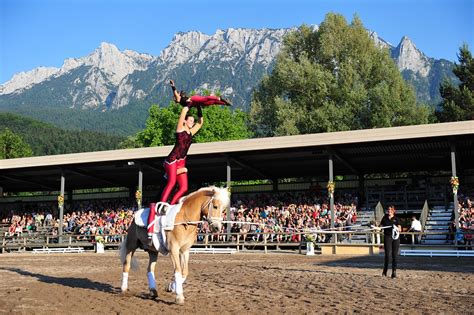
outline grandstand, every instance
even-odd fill
[[[251,180],[267,180],[265,184],[233,186],[233,194],[249,195],[261,192],[274,193],[288,191],[307,191],[317,187],[325,193],[326,182],[337,175],[344,178],[336,184],[336,194],[348,192],[358,196],[358,223],[366,224],[377,219],[377,203],[382,207],[393,203],[402,215],[417,214],[421,216],[426,227],[446,233],[446,227],[456,216],[446,221],[448,214],[458,214],[453,210],[457,197],[450,192],[449,181],[451,175],[461,177],[461,188],[474,185],[474,168],[471,162],[474,156],[474,121],[460,122],[363,130],[294,136],[194,144],[189,153],[190,184],[194,187],[200,187],[206,183]],[[95,152],[5,160],[0,161],[0,189],[3,193],[0,199],[0,215],[9,210],[23,209],[30,203],[44,203],[54,205],[58,191],[64,194],[66,208],[77,201],[86,200],[122,198],[132,200],[137,186],[141,188],[153,185],[156,191],[144,191],[144,199],[153,200],[163,183],[161,162],[168,153],[170,146]],[[120,187],[115,192],[95,194],[77,192],[83,189]],[[17,192],[47,192],[34,196],[9,195]],[[423,240],[425,244],[436,244],[436,238],[426,235]],[[442,221],[434,219],[441,210],[444,227],[436,226]],[[330,210],[334,208],[334,197],[328,200]],[[413,176],[396,176],[392,174],[412,174],[417,174]],[[367,240],[368,236],[362,236],[353,240]],[[300,180],[294,181],[283,180],[288,178]],[[55,214],[61,216],[54,206]]]

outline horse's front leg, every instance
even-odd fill
[[[183,284],[183,280],[182,271],[180,260],[180,248],[176,245],[172,246],[170,251],[172,263],[173,263],[174,271],[174,290],[176,293],[176,303],[179,304],[184,304]]]
[[[189,261],[189,248],[184,248],[186,249],[182,249],[180,253],[180,262],[182,271],[183,283],[183,285],[189,273],[188,263]]]
[[[149,257],[149,261],[147,271],[148,282],[149,286],[150,296],[152,298],[157,298],[158,294],[156,288],[156,283],[154,271],[155,271],[156,262],[158,257],[158,253],[156,252],[148,251]]]

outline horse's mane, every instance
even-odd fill
[[[229,194],[227,188],[222,188],[214,186],[208,186],[210,187],[205,187],[201,188],[198,190],[189,194],[189,195],[183,197],[178,201],[181,203],[185,201],[187,199],[191,198],[201,192],[206,191],[210,193],[210,196],[214,195],[214,198],[219,200],[226,208],[230,205],[230,201]]]

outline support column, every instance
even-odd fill
[[[454,212],[455,218],[455,222],[456,230],[458,229],[459,225],[459,220],[458,203],[458,199],[457,190],[453,195]],[[451,143],[451,157],[452,175],[453,177],[457,176],[456,167],[456,154],[455,145]]]
[[[227,164],[226,168],[227,174],[226,178],[227,180],[227,189],[231,190],[231,168],[230,161],[231,160],[227,159]],[[231,239],[231,237],[230,232],[231,234],[231,228],[232,224],[228,222],[227,227],[227,239],[229,243]],[[229,221],[231,221],[230,209],[230,204],[229,207],[226,212],[227,213],[226,217],[227,216],[226,220]]]
[[[367,186],[365,188],[365,194],[366,206],[366,210],[367,210],[371,209],[369,207],[369,190]]]
[[[62,241],[63,228],[64,212],[64,201],[61,206],[59,208],[59,225],[58,229],[59,243],[63,242]],[[65,191],[65,175],[63,169],[61,172],[61,178],[60,195],[64,197]]]
[[[331,222],[331,228],[334,228],[335,223],[334,208],[334,194],[330,194],[330,204]],[[331,153],[329,156],[329,181],[334,181],[333,170],[333,157]]]
[[[365,191],[366,191],[365,187],[365,183],[364,174],[358,174],[358,199],[358,207],[361,208],[363,207],[365,196]]]
[[[139,168],[138,177],[138,190],[140,190],[142,194],[142,199],[140,200],[140,204],[138,206],[139,208],[143,207],[142,200],[143,202],[143,174],[142,167],[141,163],[139,163],[138,168]]]

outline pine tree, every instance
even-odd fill
[[[459,64],[455,64],[453,72],[459,79],[461,81],[457,87],[448,81],[444,81],[440,87],[440,93],[443,99],[437,115],[440,121],[453,121],[474,120],[474,61],[466,43],[460,49],[458,56]]]

